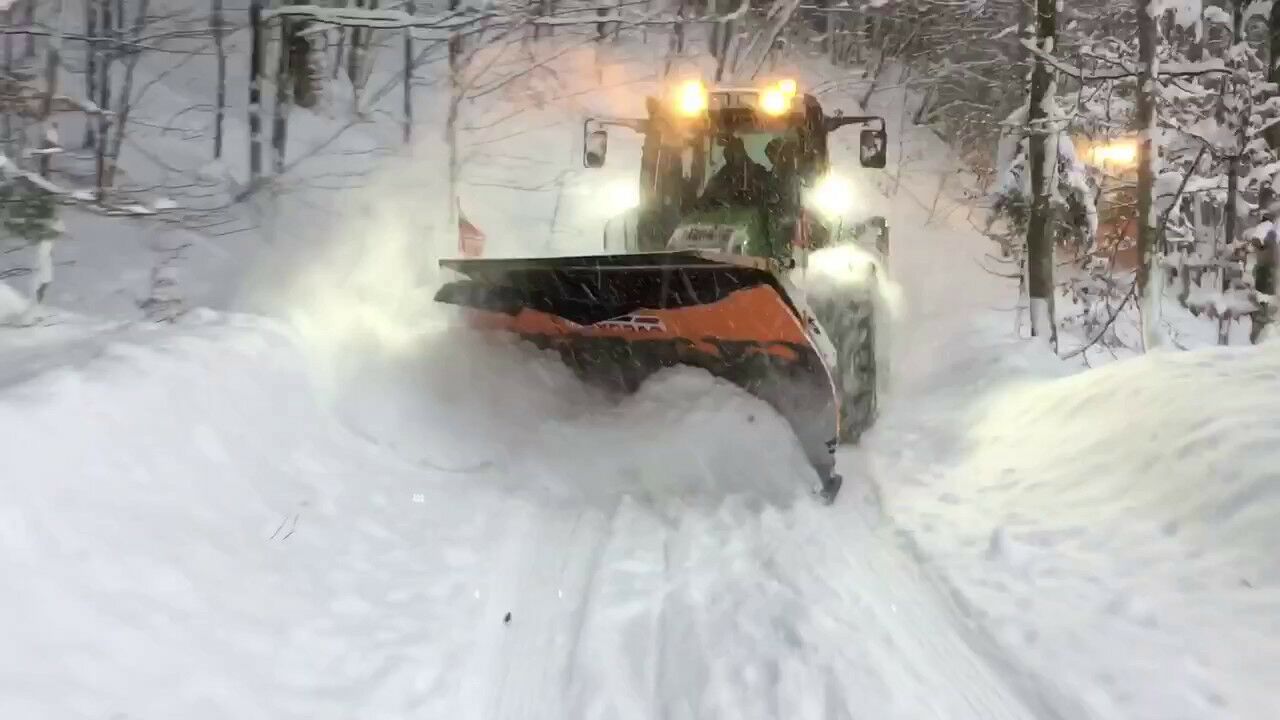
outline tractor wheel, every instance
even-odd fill
[[[843,444],[855,444],[876,419],[878,398],[877,391],[876,336],[874,302],[870,297],[847,297],[837,293],[828,296],[810,297],[809,305],[835,351],[836,366],[832,371],[839,397],[839,441]]]

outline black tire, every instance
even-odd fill
[[[875,318],[874,305],[870,295],[859,297],[843,297],[839,294],[809,298],[810,307],[835,350],[836,362],[833,374],[840,402],[839,437],[840,444],[856,444],[862,435],[875,421],[878,409]]]

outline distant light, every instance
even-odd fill
[[[1136,165],[1138,154],[1137,140],[1119,140],[1093,146],[1089,153],[1092,164],[1100,166],[1132,167]]]
[[[760,97],[759,106],[762,111],[769,115],[780,115],[788,111],[790,104],[790,98],[780,88],[770,88],[761,93]]]
[[[686,82],[680,87],[677,97],[677,109],[683,116],[694,116],[706,110],[708,106],[707,90],[700,80],[691,80]]]

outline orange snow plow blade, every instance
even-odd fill
[[[816,349],[791,298],[760,259],[699,251],[681,251],[637,254],[539,258],[441,260],[441,266],[456,271],[467,278],[444,285],[436,294],[436,301],[470,308],[469,323],[477,329],[512,333],[542,349],[554,349],[584,380],[631,393],[649,376],[662,368],[684,365],[703,368],[769,403],[790,423],[815,469],[824,478],[832,473],[837,434],[837,402],[830,374]]]

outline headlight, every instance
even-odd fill
[[[841,282],[863,283],[870,277],[876,266],[875,259],[865,251],[855,246],[846,244],[819,249],[810,254],[807,261],[809,270],[817,275]]]
[[[706,110],[708,106],[708,100],[706,88],[699,80],[690,80],[681,85],[677,93],[676,104],[678,111],[685,116],[694,116]]]
[[[829,216],[841,216],[848,212],[852,206],[853,198],[853,190],[851,184],[845,179],[835,174],[829,174],[822,177],[810,194],[810,198],[820,212]]]
[[[620,214],[638,206],[640,201],[638,184],[634,181],[619,180],[605,186],[603,193],[602,203],[606,209],[608,215],[612,216]]]
[[[762,111],[769,115],[780,115],[788,111],[790,104],[790,99],[783,91],[777,88],[769,88],[761,93],[759,99],[759,106]]]

